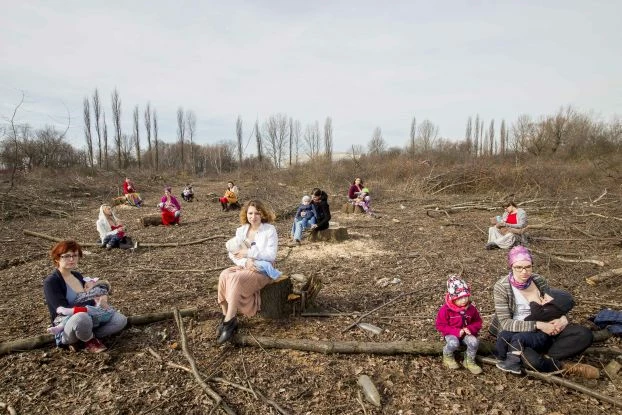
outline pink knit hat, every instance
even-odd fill
[[[521,245],[517,245],[510,250],[508,254],[508,267],[511,268],[515,262],[520,261],[527,261],[532,263],[532,257],[528,249]]]
[[[469,287],[467,283],[457,275],[456,274],[448,276],[447,287],[447,293],[449,298],[452,302],[460,298],[465,297],[471,296],[471,292]]]

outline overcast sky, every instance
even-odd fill
[[[79,148],[84,145],[82,100],[98,88],[111,132],[110,93],[117,87],[122,103],[124,133],[132,133],[131,113],[137,104],[142,112],[148,101],[158,112],[161,140],[175,141],[177,107],[194,111],[197,118],[197,143],[212,143],[235,139],[235,119],[241,115],[246,138],[257,118],[261,124],[270,115],[283,112],[304,125],[332,117],[335,151],[344,151],[354,144],[367,144],[375,127],[380,127],[388,146],[404,146],[408,139],[412,116],[420,123],[426,118],[439,126],[440,137],[463,139],[467,117],[479,113],[488,125],[489,119],[513,121],[523,112],[536,116],[553,113],[561,106],[570,104],[583,111],[592,111],[606,121],[616,114],[622,114],[622,1],[517,1],[278,1],[56,1],[0,0],[0,121],[5,125],[24,90],[26,99],[15,120],[39,127],[52,124],[63,131],[67,123],[67,108],[72,116],[68,140]]]

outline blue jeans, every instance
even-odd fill
[[[550,344],[551,337],[542,331],[530,332],[518,332],[502,331],[497,335],[496,348],[496,352],[498,359],[505,360],[508,352],[515,351],[522,351],[527,347],[539,352],[544,352]]]
[[[103,247],[104,246],[109,245],[113,247],[118,247],[122,238],[121,238],[116,234],[112,234],[114,235],[110,235],[106,236],[102,242]]]
[[[305,228],[309,228],[316,223],[315,216],[309,219],[305,218],[298,219],[300,220],[295,220],[292,229],[293,238],[298,241],[302,239],[302,234]]]

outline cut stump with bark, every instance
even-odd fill
[[[329,228],[324,230],[318,231],[312,231],[310,235],[310,241],[315,242],[321,241],[332,242],[341,242],[349,239],[347,228],[343,227],[336,228]]]
[[[120,196],[112,199],[111,204],[112,207],[119,206],[117,205],[122,205],[126,203],[126,197],[124,196]]]
[[[353,205],[353,204],[349,202],[345,202],[342,208],[343,213],[349,214],[354,213],[364,213],[364,211],[362,207],[357,205]]]
[[[261,299],[261,316],[270,319],[284,319],[289,317],[292,312],[292,306],[288,299],[289,296],[292,292],[292,283],[290,277],[284,275],[273,281],[262,289],[260,293]]]
[[[162,225],[162,220],[161,215],[157,214],[159,215],[151,215],[143,217],[139,220],[141,224],[145,227],[152,226],[158,226]]]

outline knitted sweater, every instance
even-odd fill
[[[513,316],[518,312],[513,290],[507,275],[498,280],[495,284],[493,291],[495,310],[495,315],[491,324],[490,333],[496,336],[499,331],[522,332],[529,332],[536,331],[536,321],[514,320]],[[533,274],[533,283],[535,283],[541,295],[546,294],[550,294],[550,288],[545,278],[537,274]]]

